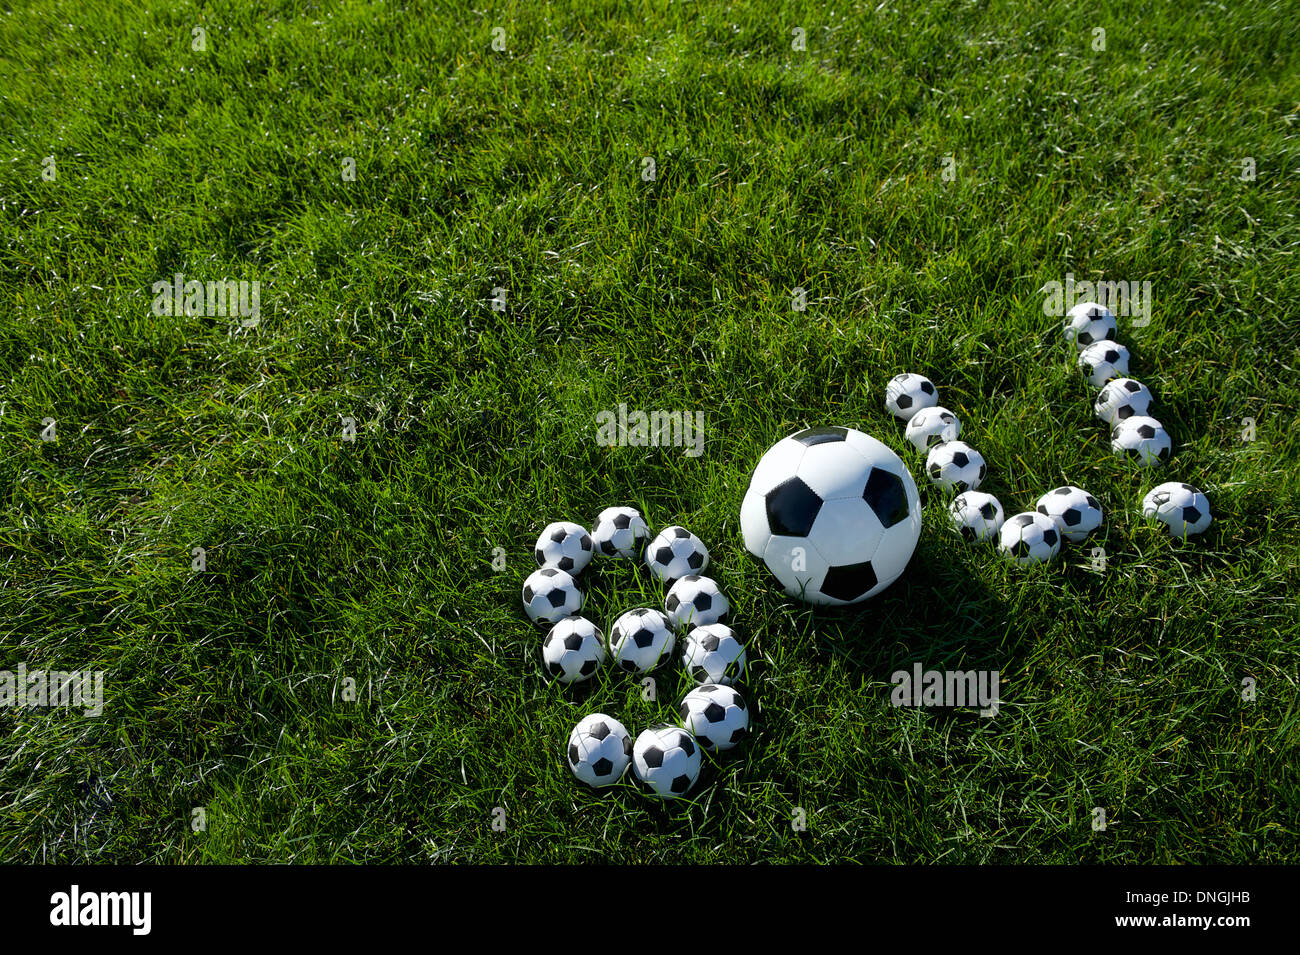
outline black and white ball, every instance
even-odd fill
[[[556,522],[548,525],[538,538],[534,553],[539,566],[556,568],[576,576],[590,563],[594,552],[592,539],[586,529],[572,522]]]
[[[1113,426],[1126,419],[1136,416],[1147,416],[1153,400],[1152,393],[1143,383],[1131,378],[1117,378],[1107,382],[1098,395],[1094,404],[1094,412],[1097,418]]]
[[[996,497],[986,492],[971,490],[959,494],[952,502],[949,508],[949,513],[952,526],[967,540],[978,541],[990,540],[997,535],[1004,522],[1004,512],[1002,506]]]
[[[1087,376],[1090,383],[1097,389],[1103,388],[1111,379],[1128,376],[1130,352],[1124,345],[1104,340],[1090,345],[1079,355],[1078,366]]]
[[[1053,519],[1036,512],[1024,512],[1007,519],[1000,530],[999,536],[998,551],[1015,563],[1025,565],[1045,562],[1056,556],[1060,549],[1060,534]]]
[[[1106,306],[1093,302],[1082,302],[1071,308],[1067,313],[1064,324],[1063,331],[1066,340],[1075,345],[1077,349],[1082,350],[1098,342],[1115,340],[1117,335],[1117,323],[1115,317]]]
[[[621,722],[603,713],[594,713],[585,717],[575,726],[570,735],[567,750],[568,765],[576,777],[589,786],[599,788],[617,783],[630,764],[633,746],[630,734]]]
[[[631,559],[639,559],[650,535],[648,526],[636,508],[624,506],[607,507],[599,513],[591,534],[595,548],[603,555],[611,557],[618,556]]]
[[[730,685],[742,677],[748,661],[745,648],[732,629],[724,624],[715,623],[696,627],[689,632],[683,641],[682,665],[686,672],[698,683],[710,683]]]
[[[695,574],[689,574],[676,581],[670,589],[665,599],[665,612],[674,629],[687,628],[715,623],[723,619],[731,611],[729,602],[713,579]]]
[[[749,712],[744,700],[733,686],[720,684],[705,684],[689,692],[680,705],[679,710],[683,727],[692,733],[701,746],[711,752],[724,752],[738,745],[748,736]]]
[[[890,380],[886,387],[885,406],[890,413],[905,421],[909,421],[919,410],[936,405],[938,400],[936,388],[930,380],[921,375],[904,373],[896,376]]]
[[[868,599],[901,576],[915,549],[921,526],[921,505],[914,480],[899,457],[880,441],[852,428],[818,426],[783,439],[766,452],[755,469],[741,507],[740,522],[747,551],[764,561],[788,594],[815,604],[845,605]]]
[[[1058,530],[1066,540],[1077,543],[1082,541],[1102,525],[1104,517],[1102,509],[1096,498],[1084,490],[1075,486],[1064,486],[1055,489],[1041,496],[1036,503],[1036,511],[1056,521]]]
[[[1172,440],[1160,422],[1150,416],[1133,416],[1121,421],[1111,429],[1112,449],[1116,454],[1125,455],[1142,466],[1152,466],[1166,462],[1171,454]]]
[[[648,786],[652,792],[664,799],[678,798],[686,794],[698,779],[701,767],[701,752],[691,734],[680,727],[664,725],[647,729],[637,737],[633,747],[632,764],[634,774]]]
[[[986,465],[983,456],[963,441],[951,441],[932,448],[927,456],[926,472],[932,483],[946,490],[954,489],[963,492],[977,488],[986,475]]]
[[[905,430],[905,437],[920,453],[925,453],[934,446],[957,439],[961,432],[961,423],[954,413],[945,408],[936,406],[919,410],[907,423]]]
[[[647,547],[645,553],[645,561],[650,570],[663,582],[670,585],[680,578],[690,574],[701,574],[709,565],[708,550],[700,539],[682,526],[670,526],[661,531]]]
[[[1145,518],[1154,518],[1164,524],[1170,536],[1181,539],[1204,532],[1210,526],[1212,519],[1208,497],[1198,489],[1188,484],[1177,482],[1168,482],[1157,486],[1147,493],[1142,500],[1142,512]]]
[[[522,590],[522,596],[525,612],[533,622],[543,625],[551,625],[578,612],[582,608],[584,597],[575,580],[569,573],[553,567],[544,567],[534,572],[525,580]]]
[[[659,610],[648,608],[638,608],[626,612],[617,619],[610,631],[610,650],[615,665],[626,672],[635,673],[644,673],[655,669],[672,654],[676,639],[667,616]]]
[[[561,620],[552,627],[543,642],[542,653],[545,672],[553,679],[562,683],[580,682],[591,678],[606,658],[603,634],[593,623],[583,617],[573,616]]]

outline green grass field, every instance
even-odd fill
[[[0,367],[0,670],[104,670],[103,715],[66,708],[0,708],[0,860],[47,862],[1300,862],[1300,696],[1297,206],[1300,17],[1290,3],[582,3],[508,3],[480,13],[452,4],[168,4],[22,2],[0,14]],[[690,799],[664,806],[627,782],[601,793],[577,785],[562,759],[570,726],[597,708],[638,730],[672,713],[688,682],[675,666],[658,674],[658,701],[612,670],[581,691],[548,685],[518,594],[538,531],[552,519],[585,523],[611,504],[639,506],[654,529],[682,522],[707,542],[749,648],[755,737],[731,758],[709,762]],[[781,436],[816,423],[857,426],[898,449],[921,482],[926,524],[910,570],[884,593],[850,612],[819,611],[784,597],[742,546],[737,513],[754,463]],[[986,485],[1013,514],[1063,482],[1086,486],[1106,507],[1104,574],[1077,545],[1052,566],[1024,571],[947,530],[941,500],[882,404],[885,381],[904,370],[929,375],[991,466]],[[1041,289],[1067,277],[1152,282],[1150,325],[1119,328],[1175,442],[1171,464],[1148,472],[1115,457]],[[920,664],[1000,671],[1000,713],[891,707],[890,673]],[[599,445],[595,416],[618,407],[704,412],[705,452]],[[153,314],[154,282],[185,278],[260,282],[260,317]],[[1174,542],[1140,518],[1141,494],[1165,479],[1205,489],[1217,521],[1201,540]],[[645,570],[607,559],[584,574],[594,621],[663,597]]]

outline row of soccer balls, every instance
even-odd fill
[[[702,764],[702,749],[721,754],[740,744],[749,732],[749,709],[740,694],[731,685],[705,684],[690,691],[679,705],[680,725],[659,724],[640,733],[634,743],[623,723],[603,713],[593,713],[580,720],[569,736],[566,759],[572,772],[582,782],[597,789],[618,783],[630,765],[634,775],[654,794],[666,800],[684,796],[698,780]]]

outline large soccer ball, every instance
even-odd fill
[[[698,683],[732,684],[741,678],[746,668],[747,656],[745,648],[731,628],[724,624],[715,623],[696,627],[690,631],[683,641],[682,665],[686,672]]]
[[[1065,540],[1077,543],[1082,541],[1103,524],[1103,514],[1101,506],[1095,497],[1077,486],[1062,486],[1041,496],[1036,503],[1036,511],[1053,519]]]
[[[1060,535],[1054,519],[1036,512],[1025,512],[1006,519],[999,533],[998,551],[1015,563],[1026,565],[1045,562],[1056,556],[1060,548]]]
[[[623,506],[608,507],[600,512],[590,535],[597,551],[606,556],[619,556],[632,559],[639,559],[649,534],[649,528],[639,512],[635,508]]]
[[[961,432],[961,423],[954,413],[945,408],[936,406],[919,410],[908,422],[905,429],[905,438],[921,453],[926,453],[934,446],[957,439]]]
[[[1116,454],[1127,455],[1138,464],[1148,467],[1165,462],[1169,457],[1173,442],[1160,422],[1150,416],[1132,416],[1121,421],[1111,430],[1112,448]]]
[[[610,632],[610,649],[616,666],[627,672],[644,673],[655,669],[672,653],[676,639],[667,616],[660,611],[649,608],[637,608],[622,614],[615,622]]]
[[[545,671],[553,679],[562,683],[580,682],[591,678],[606,658],[603,635],[594,623],[582,617],[574,616],[563,619],[553,626],[543,642],[542,652]]]
[[[950,521],[954,529],[966,539],[973,541],[983,541],[991,539],[997,535],[1004,521],[1003,507],[995,496],[978,490],[969,490],[956,496],[949,507]]]
[[[522,589],[522,598],[525,611],[532,621],[541,625],[549,625],[577,613],[582,608],[584,596],[573,577],[568,573],[553,567],[544,567],[534,572],[526,579]]]
[[[936,389],[930,380],[921,375],[904,373],[896,376],[886,385],[885,407],[892,414],[904,421],[909,421],[919,410],[936,405],[938,400]]]
[[[567,759],[571,770],[578,779],[590,786],[597,788],[612,785],[620,779],[630,764],[633,746],[630,734],[621,722],[602,713],[594,713],[585,717],[575,726],[570,735],[567,750]]]
[[[586,529],[572,522],[555,522],[546,527],[537,540],[534,553],[539,566],[556,568],[576,576],[588,565],[593,555],[593,541]]]
[[[1112,379],[1128,376],[1130,355],[1126,346],[1114,342],[1102,341],[1089,346],[1079,355],[1078,366],[1087,376],[1091,384],[1100,391]]]
[[[711,752],[723,752],[737,746],[748,734],[749,713],[743,698],[731,685],[706,684],[690,691],[682,701],[679,710],[683,726],[693,734],[700,745]]]
[[[853,604],[877,594],[901,575],[914,551],[921,529],[921,506],[915,482],[900,458],[879,440],[847,427],[816,427],[782,439],[763,456],[754,471],[741,507],[740,522],[746,548],[765,563],[788,594],[815,604],[840,605]]]
[[[1115,341],[1118,326],[1114,316],[1106,306],[1093,302],[1081,302],[1070,309],[1066,315],[1063,331],[1065,338],[1080,350],[1101,341]]]
[[[712,578],[691,574],[679,579],[670,589],[665,599],[665,612],[674,630],[683,627],[688,628],[716,623],[730,612],[730,603]]]
[[[645,561],[650,570],[663,582],[670,586],[680,578],[690,574],[701,574],[709,565],[708,550],[700,539],[682,526],[671,526],[661,531],[647,547],[645,553]]]
[[[1168,481],[1152,489],[1142,500],[1142,514],[1148,518],[1154,518],[1162,523],[1172,537],[1181,538],[1202,533],[1210,526],[1212,520],[1208,498],[1205,494],[1189,484]]]
[[[1102,388],[1095,401],[1094,408],[1095,416],[1112,426],[1130,417],[1147,415],[1153,400],[1152,392],[1143,383],[1131,378],[1117,378],[1110,381]]]
[[[701,769],[701,753],[690,733],[680,727],[664,725],[647,729],[638,736],[633,747],[632,765],[634,773],[657,795],[665,799],[677,798],[687,793],[697,780]]]

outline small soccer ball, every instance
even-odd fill
[[[675,637],[667,616],[658,610],[647,608],[638,608],[626,612],[617,619],[610,631],[610,649],[615,665],[626,672],[635,673],[645,673],[654,669],[670,656],[675,645]]]
[[[525,612],[533,622],[543,625],[553,624],[576,613],[582,608],[584,596],[573,577],[567,572],[551,567],[545,567],[534,572],[526,579],[522,589],[522,595]]]
[[[1152,466],[1167,461],[1171,453],[1172,443],[1171,438],[1159,421],[1149,416],[1134,416],[1123,420],[1112,428],[1112,449],[1117,454],[1126,455],[1142,466]]]
[[[585,717],[575,726],[570,735],[567,750],[567,759],[571,770],[579,780],[596,789],[617,783],[630,764],[633,749],[632,738],[621,722],[602,713],[594,713]]]
[[[633,773],[657,795],[665,799],[678,798],[687,793],[698,779],[701,767],[701,753],[690,733],[680,727],[661,725],[646,730],[637,737],[632,752]]]
[[[1053,519],[1037,512],[1025,512],[1007,519],[1000,530],[998,548],[999,552],[1015,563],[1026,565],[1045,562],[1056,556],[1060,548],[1060,534]]]
[[[881,591],[901,575],[912,556],[921,530],[921,507],[915,482],[900,458],[882,442],[862,432],[846,427],[813,427],[783,439],[766,452],[755,468],[740,510],[740,524],[746,549],[765,563],[787,594],[815,604],[845,605],[860,602]]]
[[[1112,379],[1127,376],[1129,369],[1129,351],[1124,345],[1107,341],[1101,341],[1088,346],[1079,356],[1078,365],[1095,388],[1101,389]]]
[[[648,526],[639,512],[634,507],[616,506],[603,509],[597,518],[591,534],[594,546],[603,555],[639,559],[650,535]]]
[[[732,686],[720,684],[705,684],[689,692],[683,700],[679,708],[683,726],[694,735],[701,747],[712,752],[726,752],[741,743],[748,734],[749,714],[744,700]]]
[[[1056,488],[1040,497],[1036,503],[1037,512],[1054,520],[1060,533],[1066,540],[1077,543],[1084,539],[1103,524],[1103,512],[1097,499],[1083,489],[1073,486],[1066,486]]]
[[[1176,482],[1168,482],[1159,485],[1146,494],[1142,501],[1142,512],[1145,518],[1154,518],[1164,524],[1170,536],[1184,539],[1189,536],[1203,533],[1210,525],[1212,520],[1208,498],[1203,492],[1188,484]]]
[[[986,466],[983,456],[963,441],[952,441],[935,446],[927,455],[926,472],[932,483],[946,490],[953,489],[963,492],[977,488],[986,475]]]
[[[539,537],[535,547],[535,558],[541,567],[554,567],[574,575],[580,573],[591,560],[594,552],[592,539],[585,528],[571,522],[556,522],[548,525]]]
[[[542,652],[545,672],[552,678],[562,683],[580,682],[591,678],[606,658],[603,636],[600,630],[590,621],[582,617],[575,616],[562,619],[552,627],[543,642]]]
[[[909,421],[919,410],[936,405],[938,400],[935,387],[929,379],[917,374],[900,374],[891,379],[886,387],[885,406],[890,413],[905,421]]]
[[[650,570],[663,582],[671,586],[676,580],[689,574],[701,574],[709,565],[709,555],[707,549],[701,540],[682,526],[670,526],[661,531],[645,550],[645,561]]]
[[[1098,342],[1116,340],[1117,326],[1115,317],[1106,306],[1093,302],[1083,302],[1076,305],[1067,312],[1063,329],[1064,337],[1080,350]]]
[[[721,623],[715,623],[696,627],[690,631],[683,641],[682,666],[695,682],[730,685],[740,679],[746,669],[747,657],[745,648],[731,628]]]
[[[674,629],[717,623],[730,611],[730,603],[713,579],[693,574],[689,574],[676,581],[670,589],[665,600],[665,612]]]
[[[949,514],[952,525],[965,539],[973,541],[982,541],[991,539],[997,535],[1004,521],[1004,512],[999,500],[990,493],[972,490],[960,494],[950,503]]]
[[[1110,381],[1102,388],[1094,403],[1095,416],[1112,426],[1130,417],[1147,415],[1153,400],[1152,393],[1143,383],[1131,378],[1117,378]]]
[[[905,437],[920,453],[925,453],[934,446],[957,439],[961,431],[961,425],[957,416],[946,408],[935,406],[919,410],[907,423],[905,430]]]

